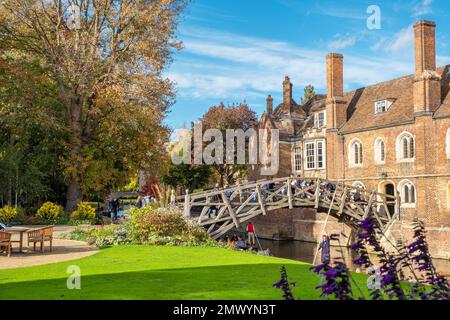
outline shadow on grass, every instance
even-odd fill
[[[105,269],[105,274],[95,275],[83,275],[83,269],[81,269],[81,290],[68,290],[66,284],[67,279],[65,274],[58,279],[38,280],[22,282],[15,282],[0,284],[0,299],[151,299],[159,300],[172,299],[197,299],[201,300],[216,299],[276,299],[281,299],[281,291],[272,287],[272,284],[278,280],[281,264],[251,264],[247,265],[236,265],[173,269],[112,273]],[[308,265],[286,264],[290,279],[288,280],[299,282],[294,291],[296,297],[303,299],[318,299],[320,294],[315,288],[320,282],[318,276],[311,272]]]

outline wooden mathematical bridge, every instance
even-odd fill
[[[178,206],[183,209],[184,215],[207,229],[208,234],[216,240],[232,229],[240,227],[247,221],[260,215],[266,215],[275,210],[283,208],[312,208],[320,212],[324,212],[355,229],[359,222],[369,216],[373,216],[382,233],[385,234],[396,220],[399,210],[395,196],[368,191],[357,187],[348,186],[342,183],[323,180],[304,180],[296,178],[279,178],[271,180],[265,180],[236,186],[224,189],[188,194],[178,198]]]

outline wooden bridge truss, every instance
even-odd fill
[[[198,225],[206,228],[209,235],[216,239],[222,236],[233,228],[238,228],[244,223],[260,215],[266,215],[271,211],[283,208],[313,208],[321,212],[327,213],[353,228],[357,227],[358,222],[372,215],[383,233],[387,232],[396,219],[396,214],[399,210],[395,196],[384,194],[325,180],[305,180],[298,178],[276,178],[278,179],[260,181],[223,189],[190,194],[178,198],[178,205],[183,208],[185,216],[195,221]]]

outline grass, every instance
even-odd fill
[[[191,299],[195,300],[260,299],[281,300],[281,291],[271,287],[279,278],[279,271],[282,265],[286,265],[290,280],[299,282],[293,293],[302,299],[318,299],[320,292],[315,288],[320,282],[318,276],[309,270],[310,265],[294,261],[277,258],[259,256],[247,253],[217,248],[136,246],[118,246],[105,249],[90,257],[72,261],[24,268],[0,270],[0,299],[145,299],[166,300]],[[81,290],[68,290],[66,284],[68,274],[66,273],[67,267],[75,264],[81,268]],[[354,274],[361,287],[365,287],[365,275]]]

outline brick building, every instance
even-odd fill
[[[274,109],[272,96],[267,97],[267,109],[260,120],[260,128],[280,129],[280,168],[278,176],[294,175],[300,177],[336,180],[384,193],[401,196],[401,214],[400,231],[407,241],[412,232],[410,223],[415,216],[426,221],[430,245],[433,255],[439,257],[450,257],[450,66],[436,67],[435,36],[435,23],[430,21],[418,21],[414,26],[415,50],[415,74],[369,86],[350,92],[343,92],[344,56],[332,52],[326,56],[327,82],[327,95],[318,95],[303,105],[296,104],[292,96],[292,84],[287,76],[283,83],[283,102]],[[282,210],[276,215],[258,218],[265,236],[284,236],[301,240],[316,240],[321,226],[323,213],[297,209],[293,211]],[[327,228],[347,232],[347,228],[334,221]],[[258,178],[253,172],[253,178]]]

